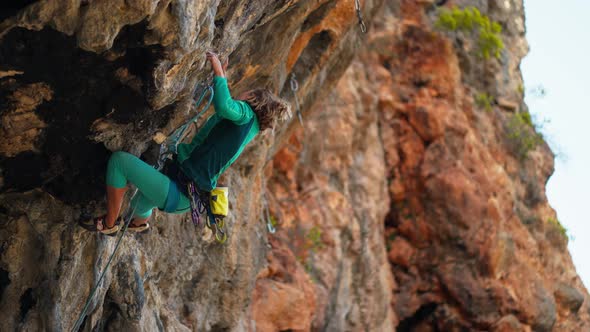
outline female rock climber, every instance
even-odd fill
[[[216,187],[219,176],[235,161],[249,142],[261,131],[274,128],[278,120],[290,116],[290,106],[267,89],[257,89],[246,92],[234,99],[230,96],[224,67],[215,53],[207,52],[206,56],[214,71],[214,92],[213,103],[215,112],[197,133],[189,144],[179,144],[174,164],[181,174],[193,182],[200,191],[210,191]],[[129,182],[138,187],[138,192],[132,200],[131,205],[135,212],[132,221],[127,228],[131,231],[142,232],[149,228],[148,220],[152,213],[153,208],[157,207],[167,212],[184,213],[190,209],[190,200],[177,182],[131,154],[119,151],[112,154],[107,167],[106,181],[107,201],[107,214],[89,221],[94,229],[104,234],[113,234],[121,228],[119,215],[123,199]]]

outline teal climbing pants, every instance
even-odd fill
[[[141,218],[148,218],[152,213],[153,208],[157,207],[161,209],[165,207],[172,180],[135,156],[129,153],[118,151],[120,152],[114,152],[108,162],[106,180],[107,185],[117,188],[123,188],[130,182],[138,188],[138,192],[133,199],[131,203],[132,209],[135,209],[134,217]],[[190,208],[190,200],[183,194],[181,193],[174,213],[182,213],[187,212]]]

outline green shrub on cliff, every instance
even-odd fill
[[[544,141],[542,135],[537,132],[529,112],[521,111],[513,114],[510,119],[507,125],[507,132],[510,143],[514,151],[520,159],[525,159],[530,151],[534,149]]]
[[[565,238],[569,237],[567,235],[567,229],[562,225],[558,219],[552,217],[548,219],[548,222],[553,225],[559,230],[560,234],[564,236]]]
[[[435,24],[437,28],[448,31],[461,31],[477,33],[478,54],[488,60],[492,55],[498,59],[504,46],[501,36],[502,28],[500,24],[491,20],[488,16],[482,14],[477,8],[471,6],[464,9],[460,9],[456,7],[449,9],[444,8],[440,10],[437,22]]]
[[[303,267],[313,282],[318,282],[317,271],[314,265],[314,255],[325,246],[322,240],[322,230],[319,226],[314,226],[307,231],[304,235],[298,232],[298,236],[302,236],[302,243],[293,249],[295,253],[298,252],[296,257],[298,261]],[[300,232],[304,230],[299,227]]]
[[[514,115],[520,118],[520,122],[529,126],[530,127],[535,128],[534,124],[533,123],[532,118],[529,112],[525,112],[521,111],[517,113]]]
[[[494,100],[494,98],[490,95],[484,92],[480,92],[475,95],[474,99],[477,106],[489,112],[490,111],[492,110],[492,104]]]
[[[315,226],[310,229],[306,235],[306,247],[307,249],[313,251],[311,252],[315,252],[318,250],[323,248],[323,243],[321,239],[322,233],[321,229],[319,227]]]

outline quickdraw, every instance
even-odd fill
[[[200,215],[204,214],[206,210],[206,206],[198,193],[197,189],[193,182],[189,182],[187,185],[187,191],[189,195],[190,199],[191,211],[191,216],[194,226],[200,226],[201,222],[200,219]]]
[[[276,231],[276,229],[274,225],[273,224],[269,209],[268,202],[265,198],[264,202],[264,206],[266,222],[267,230],[268,228],[269,233],[274,234]]]
[[[224,229],[225,223],[225,221],[221,218],[217,218],[213,216],[209,216],[207,219],[206,225],[214,234],[216,241],[221,244],[225,243],[228,237],[227,234]]]
[[[292,93],[293,93],[296,104],[296,111],[298,119],[303,129],[304,127],[300,105],[297,92],[299,88],[299,86],[295,73],[292,73],[290,79],[290,86]]]
[[[367,27],[363,19],[361,9],[360,0],[355,0],[355,8],[358,20],[358,22],[361,32],[366,33],[367,31]]]

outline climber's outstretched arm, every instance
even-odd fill
[[[216,54],[211,52],[207,52],[207,58],[210,62],[213,68],[215,74],[214,83],[214,95],[213,102],[215,110],[218,116],[230,120],[239,125],[246,123],[252,118],[253,113],[249,107],[245,102],[237,101],[232,98],[227,84],[227,80],[225,76],[223,65]]]

